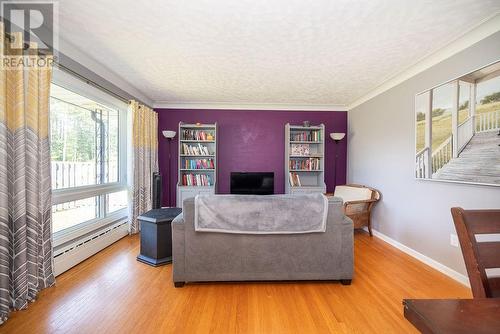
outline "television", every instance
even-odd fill
[[[230,193],[233,194],[243,194],[266,195],[270,195],[274,194],[274,172],[231,172]]]

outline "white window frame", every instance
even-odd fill
[[[127,190],[127,137],[128,132],[127,119],[128,104],[115,98],[110,95],[71,75],[58,69],[54,69],[52,83],[86,97],[113,109],[118,110],[119,114],[118,136],[119,148],[118,152],[119,168],[118,182],[95,185],[84,186],[52,190],[52,205],[60,204],[92,197],[100,196],[99,214],[97,218],[87,221],[53,233],[53,246],[56,247],[72,240],[77,239],[100,228],[126,218],[128,214],[128,209],[126,208],[115,211],[110,214],[106,214],[105,196],[112,193]]]

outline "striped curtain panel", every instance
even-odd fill
[[[17,65],[1,65],[0,74],[0,323],[4,322],[12,309],[25,309],[29,302],[34,300],[40,290],[54,284],[51,232],[51,189],[49,139],[49,91],[51,79],[51,67],[26,67]],[[3,24],[0,28],[0,48],[3,56],[6,41]],[[17,47],[23,44],[22,33],[13,35],[12,43]],[[34,43],[31,48],[37,48]]]
[[[132,120],[132,152],[131,175],[133,175],[131,194],[131,200],[129,204],[130,211],[129,218],[130,225],[129,230],[131,234],[139,232],[140,228],[137,217],[152,208],[152,173],[158,171],[158,117],[156,112],[149,108],[134,101],[130,101],[129,110]]]

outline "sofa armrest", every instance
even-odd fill
[[[180,213],[179,215],[172,220],[172,229],[177,228],[183,228],[185,223],[183,213]]]
[[[348,217],[346,222],[346,217],[344,213],[343,206],[343,202],[341,198],[337,197],[328,197],[328,207],[327,228],[332,227],[338,225],[343,225],[347,224],[352,223]]]
[[[185,222],[183,214],[181,213],[173,220],[171,225],[172,231],[172,246],[173,280],[175,282],[185,282]]]
[[[344,216],[344,219],[343,217],[341,225],[348,226],[351,228],[353,228],[354,224],[352,219],[350,217],[346,216]]]

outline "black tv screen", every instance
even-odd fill
[[[230,194],[246,194],[265,195],[269,195],[274,194],[274,172],[231,172],[231,177]]]

